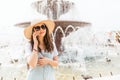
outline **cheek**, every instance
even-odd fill
[[[43,34],[41,34],[41,36],[45,36],[46,35],[46,31],[45,30]]]
[[[35,32],[38,34],[41,32],[39,31]]]
[[[44,37],[46,35],[46,31],[44,31]]]
[[[44,31],[45,33],[46,35],[46,30]]]

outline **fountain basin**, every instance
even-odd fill
[[[56,25],[56,27],[59,26],[63,27],[63,29],[68,26],[70,25],[75,26],[84,26],[91,25],[91,23],[81,21],[77,21],[67,20],[54,20],[54,21]]]

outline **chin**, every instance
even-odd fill
[[[45,35],[46,34],[41,34],[40,37],[44,37]]]

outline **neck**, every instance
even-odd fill
[[[42,37],[43,38],[40,37],[39,39],[40,43],[39,48],[42,50],[46,49],[45,48],[44,42],[44,38]]]

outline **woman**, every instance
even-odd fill
[[[30,42],[27,46],[26,48],[27,54],[27,62],[30,68],[29,69],[27,77],[27,80],[55,80],[54,68],[52,67],[56,67],[58,64],[58,53],[56,48],[54,42],[52,42],[51,36],[50,36],[52,32],[54,29],[55,25],[53,21],[49,20],[46,20],[36,23],[33,25],[26,28],[25,27],[24,33],[25,37],[30,40]]]

